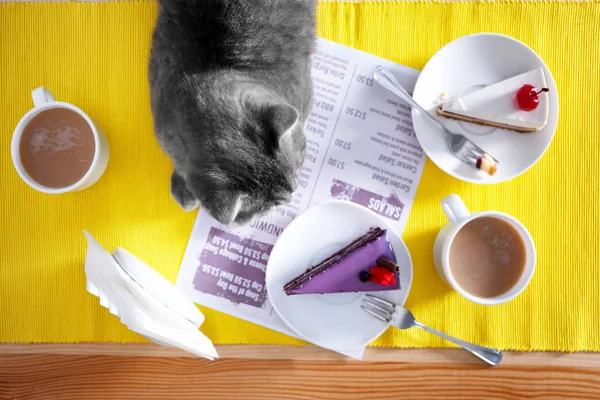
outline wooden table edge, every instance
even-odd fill
[[[191,354],[177,349],[167,348],[153,344],[84,343],[62,344],[21,344],[5,343],[0,345],[0,355],[21,354],[52,354],[75,355],[145,356],[158,357],[195,357]],[[264,360],[273,359],[327,361],[351,361],[351,359],[336,353],[314,346],[244,345],[220,345],[216,347],[221,359],[253,359]],[[483,364],[469,353],[460,349],[403,349],[368,347],[362,361],[369,362],[467,364]],[[600,353],[583,352],[573,353],[551,352],[518,352],[511,351],[504,352],[503,365],[541,366],[546,365],[570,367],[591,367],[600,368]]]

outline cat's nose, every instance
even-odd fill
[[[286,195],[279,198],[277,202],[279,206],[280,205],[283,205],[291,202],[292,198],[293,198],[292,194],[288,194],[290,195]]]

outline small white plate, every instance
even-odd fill
[[[391,225],[385,220],[373,212],[361,206],[345,201],[334,200],[319,204],[302,213],[282,232],[271,253],[266,271],[266,286],[270,302],[283,321],[294,331],[306,340],[319,346],[333,350],[348,350],[365,346],[374,340],[386,330],[387,325],[368,314],[360,308],[363,293],[344,293],[320,295],[313,294],[288,296],[283,290],[283,286],[294,278],[376,226],[386,229],[400,268],[400,290],[373,293],[401,305],[405,303],[412,281],[412,262],[407,247]]]
[[[541,58],[531,49],[524,44],[512,38],[498,34],[484,33],[462,37],[446,45],[431,58],[420,74],[413,93],[413,98],[428,111],[435,115],[440,95],[445,92],[449,98],[455,97],[539,67],[543,68],[549,92],[549,116],[547,125],[539,132],[524,134],[506,130],[438,117],[449,129],[465,135],[480,147],[500,161],[499,169],[494,176],[489,176],[461,162],[450,153],[446,139],[440,129],[414,109],[412,115],[416,135],[427,156],[441,169],[455,178],[468,182],[487,184],[507,181],[525,172],[539,160],[551,143],[556,129],[559,108],[557,90],[553,77]]]

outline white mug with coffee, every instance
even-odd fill
[[[434,260],[438,273],[443,280],[468,300],[485,305],[494,305],[506,302],[514,298],[526,288],[533,275],[536,262],[536,254],[533,239],[523,224],[511,216],[500,212],[488,211],[471,214],[460,197],[454,194],[442,199],[442,207],[449,221],[440,231],[434,244]]]
[[[92,185],[99,180],[106,168],[109,156],[109,146],[105,135],[94,121],[78,107],[68,103],[56,101],[50,91],[43,87],[39,87],[32,92],[34,107],[19,122],[14,132],[11,145],[12,160],[19,175],[29,186],[44,193],[57,194],[82,190]]]

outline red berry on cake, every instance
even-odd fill
[[[518,90],[516,96],[517,104],[520,109],[524,111],[531,111],[535,110],[538,106],[539,102],[539,94],[543,92],[547,92],[550,90],[548,88],[544,88],[537,90],[534,86],[529,84],[525,84]]]
[[[396,279],[395,274],[386,268],[380,266],[376,266],[369,269],[370,276],[369,281],[377,283],[384,286],[396,285]]]

